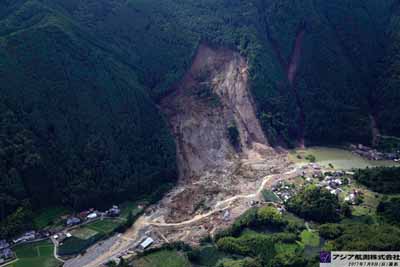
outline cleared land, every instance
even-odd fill
[[[53,248],[54,250],[53,244],[48,241],[43,241],[34,243],[21,245],[15,248],[15,252],[18,260],[15,262],[6,266],[8,267],[58,267],[62,265],[60,262],[53,257]]]

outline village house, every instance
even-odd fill
[[[90,219],[94,219],[98,217],[98,216],[96,212],[93,212],[89,214],[85,217],[90,220]]]
[[[5,240],[0,240],[0,250],[2,250],[10,247],[9,243]]]
[[[14,256],[14,254],[10,248],[5,248],[0,250],[0,264],[5,262],[13,258]]]
[[[139,247],[143,250],[144,250],[150,246],[154,243],[154,240],[150,237],[146,237],[143,242],[140,243]]]
[[[355,204],[356,204],[357,197],[361,196],[363,194],[362,192],[357,190],[353,190],[352,192],[347,195],[344,199],[344,201],[349,202],[349,203],[354,205]]]
[[[106,215],[111,217],[115,217],[119,216],[121,212],[118,206],[114,205],[112,208],[106,211]]]
[[[13,240],[14,243],[17,243],[30,241],[35,239],[36,237],[36,232],[34,231],[29,231],[25,233],[21,236]]]
[[[223,215],[223,220],[225,221],[229,221],[230,217],[230,213],[229,210],[226,210]]]
[[[80,224],[81,223],[81,219],[80,219],[76,217],[71,217],[67,219],[66,224],[68,227]]]

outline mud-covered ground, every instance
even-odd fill
[[[144,236],[151,236],[155,241],[154,247],[167,242],[182,241],[192,245],[197,245],[201,239],[227,227],[239,216],[257,202],[262,202],[261,192],[265,188],[270,188],[276,181],[297,176],[296,168],[289,162],[286,151],[273,149],[264,135],[257,117],[248,83],[248,66],[246,60],[237,53],[226,49],[217,49],[201,44],[191,66],[182,81],[172,88],[172,93],[163,99],[160,106],[176,139],[179,170],[179,184],[158,203],[148,208],[145,214],[137,220],[133,227],[123,234],[115,237],[113,242],[103,242],[93,247],[84,255],[67,263],[66,266],[73,267],[84,262],[82,266],[93,267],[120,256],[135,254],[136,248]],[[233,139],[229,132],[233,128],[237,130],[237,138]]]

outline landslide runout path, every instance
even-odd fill
[[[215,205],[215,208],[211,211],[207,213],[199,215],[194,216],[192,219],[178,223],[163,223],[149,222],[146,224],[150,225],[167,227],[174,226],[180,226],[190,224],[197,222],[214,214],[221,211],[228,209],[230,204],[236,200],[243,199],[247,199],[256,198],[260,196],[267,182],[268,182],[273,178],[280,175],[276,174],[272,174],[265,177],[262,183],[256,192],[256,193],[251,194],[247,195],[241,195],[235,196],[219,202]],[[288,175],[292,174],[298,170],[296,168],[283,174],[284,175]],[[226,204],[229,206],[222,208],[219,207]],[[276,181],[280,180],[282,179],[278,179]]]
[[[185,194],[168,195],[154,207],[156,209],[150,216],[142,215],[127,232],[121,235],[117,235],[89,249],[86,254],[65,263],[65,267],[96,267],[123,255],[136,246],[147,230],[158,231],[157,227],[168,232],[181,230],[186,227],[187,235],[198,239],[197,233],[190,230],[192,226],[207,222],[212,224],[216,214],[229,208],[240,208],[236,216],[242,214],[247,207],[247,199],[260,199],[264,188],[297,170],[286,164],[286,158],[276,152],[268,143],[257,118],[248,82],[248,67],[246,59],[236,52],[225,49],[214,49],[204,44],[199,47],[190,69],[176,89],[176,94],[165,97],[160,106],[167,118],[172,132],[177,140],[177,153],[181,184],[176,189],[188,189],[188,192],[194,192],[189,198],[203,197],[207,194],[215,199],[208,199],[211,210],[195,215],[196,209],[193,203],[186,203]],[[240,153],[231,145],[227,132],[228,122],[235,124],[240,136]],[[211,99],[220,99],[216,104],[208,98],[200,98],[198,92],[211,94]],[[253,183],[243,190],[241,183]],[[223,186],[216,187],[209,181],[215,181]],[[183,206],[175,205],[175,203],[184,203],[189,205]],[[194,181],[199,183],[197,189]],[[243,179],[251,176],[251,180]],[[182,236],[174,236],[180,240]]]
[[[278,42],[271,36],[270,31],[268,27],[268,23],[265,21],[267,38],[277,58],[280,63],[281,67],[286,73],[286,78],[293,93],[295,97],[296,105],[298,109],[299,115],[299,120],[298,124],[299,132],[298,142],[299,147],[304,148],[304,142],[305,116],[304,107],[295,83],[297,73],[298,73],[299,66],[302,54],[302,49],[305,36],[306,32],[306,26],[304,22],[300,24],[294,40],[293,47],[291,54],[286,62],[283,56],[282,50],[279,46]]]
[[[114,258],[116,258],[121,255],[139,241],[140,237],[139,232],[147,226],[172,227],[176,227],[193,224],[206,218],[220,211],[228,209],[230,204],[239,199],[247,199],[256,198],[260,196],[267,183],[276,178],[278,178],[274,182],[284,179],[284,176],[293,174],[299,169],[295,168],[282,174],[272,174],[264,177],[263,181],[255,193],[247,195],[240,195],[229,198],[219,202],[215,206],[213,210],[204,214],[194,216],[192,219],[176,223],[160,223],[151,221],[144,216],[139,217],[132,227],[124,234],[118,237],[118,240],[106,251],[100,255],[92,262],[82,265],[72,265],[67,263],[65,267],[96,267],[109,261]],[[224,205],[228,206],[221,208]],[[282,179],[278,177],[283,176]]]

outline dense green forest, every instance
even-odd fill
[[[287,205],[287,209],[292,212],[305,219],[310,220],[321,222],[331,222],[338,221],[351,213],[347,204],[341,203],[336,195],[330,193],[327,189],[318,187],[314,185],[311,185],[304,188],[295,196],[288,201]]]
[[[359,182],[365,185],[374,191],[382,193],[391,194],[400,193],[400,167],[378,167],[376,168],[369,168],[361,170],[358,170],[355,174],[354,178]]]
[[[199,43],[204,42],[237,50],[248,59],[250,67],[250,83],[257,107],[257,112],[270,143],[290,146],[298,144],[304,139],[307,144],[337,144],[348,141],[370,143],[373,124],[382,135],[400,136],[399,83],[399,6],[396,0],[345,0],[341,1],[303,0],[166,0],[161,2],[153,0],[3,0],[0,9],[0,221],[23,207],[22,203],[35,208],[44,207],[51,203],[71,206],[76,209],[107,205],[130,198],[135,199],[164,188],[176,180],[175,144],[157,107],[159,100],[170,91],[171,85],[181,78],[188,67]]]

